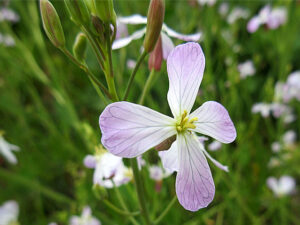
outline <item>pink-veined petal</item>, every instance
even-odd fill
[[[119,49],[126,46],[132,42],[134,40],[141,38],[145,34],[146,30],[146,28],[142,28],[144,29],[141,29],[135,32],[131,35],[127,37],[118,39],[113,42],[112,47],[113,50]]]
[[[116,102],[107,106],[100,116],[99,122],[102,133],[102,143],[108,151],[115,155],[127,158],[131,158],[140,155],[149,149],[159,144],[176,133],[176,130],[174,124],[174,119],[143,106],[127,102]]]
[[[179,33],[170,28],[166,25],[164,24],[162,29],[170,36],[184,41],[192,41],[196,42],[199,41],[202,35],[202,33],[200,32],[193,34],[188,35],[182,34]]]
[[[200,145],[204,153],[215,165],[216,166],[222,170],[228,172],[229,172],[228,166],[225,166],[221,164],[221,163],[216,160],[211,156],[210,155],[204,148],[205,147]]]
[[[185,135],[179,134],[177,138],[178,142],[179,160],[179,170],[177,174],[176,181],[176,191],[178,199],[181,205],[186,209],[192,211],[196,211],[202,208],[207,207],[209,203],[213,200],[215,192],[215,188],[211,172],[205,156],[200,148],[199,143],[196,136],[192,134],[186,133]]]
[[[178,45],[169,55],[167,61],[167,66],[169,81],[168,101],[173,115],[175,118],[180,117],[185,110],[189,113],[193,105],[196,98],[203,75],[205,64],[205,60],[204,55],[201,48],[199,44],[191,42],[186,44]]]
[[[162,162],[163,167],[168,170],[172,172],[177,171],[178,171],[179,166],[178,161],[178,148],[177,141],[175,141],[171,146],[169,150],[165,151],[160,151],[159,154],[160,157]]]
[[[163,59],[167,60],[167,58],[169,54],[175,47],[171,39],[163,32],[161,32],[162,44],[163,55]]]
[[[118,21],[122,22],[120,23],[129,24],[137,25],[140,24],[147,24],[147,17],[144,17],[138,14],[135,14],[130,16],[124,17],[118,17]]]
[[[225,143],[229,143],[234,141],[236,137],[236,131],[233,122],[232,122],[228,113],[226,109],[220,104],[216,102],[212,101],[206,102],[200,107],[193,112],[190,116],[190,118],[197,117],[199,119],[193,123],[197,126],[193,131],[212,137],[221,142]]]

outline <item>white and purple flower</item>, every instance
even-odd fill
[[[17,202],[13,200],[9,200],[11,201],[6,201],[5,203],[0,206],[0,224],[3,225],[18,224],[19,206]]]
[[[291,194],[295,191],[296,183],[294,178],[290,176],[285,176],[287,175],[283,176],[278,179],[277,179],[274,177],[269,177],[267,180],[267,186],[272,190],[276,197],[279,197]]]
[[[205,151],[204,147],[199,141],[195,133],[201,133],[212,137],[223,143],[229,143],[235,140],[236,136],[236,131],[227,111],[221,104],[213,101],[206,102],[200,107],[191,113],[203,76],[205,65],[205,57],[199,44],[195,43],[188,43],[177,46],[169,55],[167,61],[167,66],[169,81],[169,89],[167,99],[174,118],[162,114],[146,107],[128,102],[119,102],[113,103],[107,106],[100,116],[99,120],[100,128],[102,132],[102,143],[109,152],[120,157],[131,158],[138,156],[176,134],[176,140],[169,150],[159,152],[164,168],[177,172],[176,183],[176,191],[179,202],[186,210],[195,211],[207,206],[213,200],[215,192],[215,188],[211,172],[205,156],[209,158],[219,167],[224,170],[228,168],[223,166],[215,160]]]
[[[248,60],[244,62],[239,64],[238,66],[238,70],[240,74],[241,79],[245,79],[248,76],[253,76],[256,72],[256,70],[252,60]]]
[[[265,5],[260,11],[257,15],[250,19],[250,20],[247,25],[247,28],[248,32],[253,33],[262,25],[266,25],[267,28],[272,29],[276,29],[280,26],[286,23],[287,17],[287,12],[286,8],[282,7],[278,7],[273,9],[271,9],[270,5]]]
[[[115,184],[115,186],[120,186],[129,182],[132,178],[132,174],[131,169],[127,168],[124,164],[121,157],[116,156],[108,152],[101,148],[95,155],[87,155],[84,159],[84,165],[88,168],[95,169],[93,180],[94,185],[98,185],[102,186],[106,188],[113,188]]]
[[[178,33],[170,28],[165,24],[163,24],[161,34],[162,47],[163,59],[167,59],[168,55],[174,47],[174,45],[170,37],[176,38],[185,41],[199,41],[202,35],[202,33],[201,32],[189,35],[182,34]],[[117,39],[113,42],[112,49],[118,49],[126,46],[134,40],[142,38],[143,36],[146,32],[146,27],[143,28],[126,37]],[[138,14],[134,14],[134,15],[126,17],[119,17],[118,20],[119,24],[130,24],[132,25],[147,24],[147,17],[144,17]]]
[[[70,225],[101,225],[101,222],[96,218],[92,216],[92,212],[90,207],[89,206],[85,206],[82,211],[82,215],[80,216],[72,216],[70,219]]]
[[[4,157],[9,163],[13,164],[17,164],[18,161],[16,157],[13,152],[15,151],[19,151],[21,149],[18,146],[11,144],[6,141],[3,136],[3,132],[0,131],[0,154],[4,156]]]

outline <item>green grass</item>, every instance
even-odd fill
[[[132,224],[127,217],[118,215],[107,207],[97,198],[92,189],[92,177],[93,171],[85,168],[82,162],[85,155],[93,152],[96,145],[100,144],[100,131],[98,123],[98,117],[106,105],[98,96],[83,71],[78,68],[61,52],[51,45],[42,28],[37,1],[11,1],[11,6],[21,17],[20,22],[13,25],[0,21],[0,32],[11,34],[16,42],[16,46],[10,48],[0,45],[0,129],[5,131],[5,138],[10,142],[19,146],[22,150],[16,154],[19,162],[16,166],[9,165],[0,157],[0,203],[14,198],[20,206],[19,224],[47,224],[52,221],[56,221],[60,224],[67,224],[71,215],[80,214],[83,206],[90,205],[95,216],[101,220],[103,224]],[[271,156],[276,155],[270,150],[271,143],[279,139],[286,130],[293,129],[300,135],[300,119],[286,126],[281,119],[265,118],[251,113],[251,106],[257,102],[269,102],[273,100],[275,83],[280,80],[284,81],[291,72],[300,69],[300,5],[294,1],[272,1],[274,5],[285,5],[288,10],[288,22],[278,29],[269,31],[261,27],[255,34],[249,34],[246,29],[247,20],[240,20],[230,26],[218,13],[218,4],[213,7],[192,7],[185,1],[169,1],[166,4],[165,22],[176,31],[183,33],[192,33],[202,29],[205,38],[200,42],[206,58],[206,67],[203,81],[201,85],[202,95],[197,98],[195,108],[207,100],[215,100],[220,102],[227,108],[236,127],[238,136],[233,144],[223,145],[221,150],[211,154],[219,161],[229,166],[230,172],[226,173],[211,165],[216,188],[215,200],[208,207],[195,213],[187,212],[177,202],[160,224],[209,225],[219,225],[270,224],[279,225],[300,224],[299,210],[300,206],[299,192],[291,196],[276,198],[266,185],[267,177],[288,174],[300,182],[300,147],[298,142],[294,148],[289,159],[285,159],[286,150],[278,155],[282,162],[281,166],[271,169],[267,166]],[[152,219],[157,218],[175,195],[175,174],[164,180],[161,192],[155,193],[155,183],[150,179],[146,167],[142,172],[145,184],[147,203]],[[112,52],[118,95],[123,96],[131,70],[126,67],[126,59],[138,59],[142,40],[136,40],[126,48]],[[168,86],[166,66],[164,61],[161,71],[156,76],[155,84],[146,99],[145,105],[166,114],[171,115],[166,97]],[[52,1],[61,18],[66,37],[67,46],[70,50],[79,29],[70,20],[62,1]],[[115,1],[116,15],[147,14],[148,1],[120,1]],[[129,101],[138,102],[149,71],[145,60],[136,77],[133,88],[129,96]],[[133,182],[121,187],[120,191],[131,211],[139,210]],[[236,65],[248,59],[253,59],[257,71],[255,76],[241,80]],[[266,1],[229,1],[230,7],[241,6],[249,8],[251,16],[255,15]],[[100,80],[104,82],[104,75],[100,70],[90,47],[87,56],[88,65]],[[152,150],[145,157],[148,163],[156,163],[158,159],[156,151]],[[121,206],[113,190],[108,190],[109,200],[119,207]],[[296,115],[300,116],[300,103],[294,100],[291,104]],[[224,40],[222,31],[230,32],[232,36],[231,44]],[[238,45],[242,48],[238,53],[234,51],[234,45]],[[229,57],[233,61],[229,64],[224,63]],[[132,32],[136,27],[130,26],[128,31]],[[232,84],[229,88],[224,84],[228,81]],[[182,42],[178,40],[173,41],[176,45]]]

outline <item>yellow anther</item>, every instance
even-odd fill
[[[195,129],[196,127],[194,124],[190,123],[189,123],[185,125],[184,128],[188,128]]]
[[[191,119],[190,122],[191,123],[196,122],[194,121],[198,121],[198,119],[199,118],[195,117]]]
[[[184,125],[187,121],[188,123],[188,117],[186,117],[182,120],[181,124]]]
[[[185,120],[184,119],[187,115],[187,111],[185,109],[182,115],[181,121]]]

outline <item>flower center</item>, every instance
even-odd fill
[[[199,118],[195,117],[189,120],[188,115],[187,117],[187,112],[185,109],[184,112],[181,117],[179,122],[176,123],[176,129],[178,133],[183,132],[189,128],[191,129],[195,129],[196,127],[193,123],[196,121],[198,121],[198,119]]]

